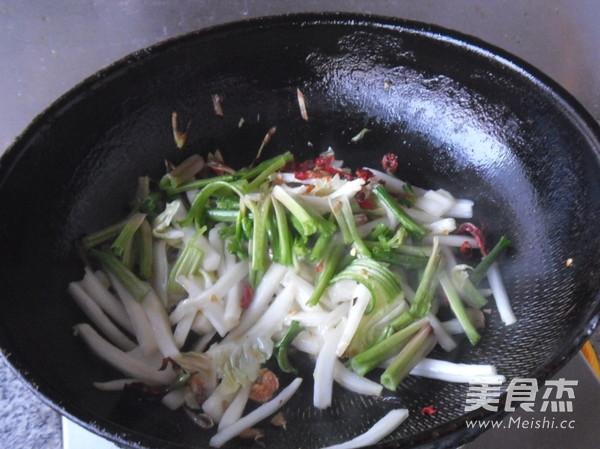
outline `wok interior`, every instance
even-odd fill
[[[124,444],[158,447],[206,447],[211,434],[196,427],[182,414],[117,394],[98,392],[90,383],[119,376],[96,358],[72,334],[72,325],[85,320],[66,293],[67,283],[82,277],[82,267],[73,245],[77,238],[123,217],[138,176],[162,174],[164,159],[176,162],[194,152],[205,153],[219,149],[232,166],[250,163],[269,127],[278,127],[266,149],[265,158],[291,149],[299,159],[311,158],[331,146],[347,166],[379,166],[382,154],[393,152],[400,156],[399,176],[421,187],[444,188],[459,196],[476,200],[475,223],[484,223],[491,242],[504,233],[514,242],[501,264],[518,323],[504,327],[494,307],[480,345],[471,348],[466,341],[454,352],[437,356],[468,363],[492,363],[507,377],[549,377],[577,350],[593,316],[598,314],[600,243],[591,221],[600,215],[600,169],[598,159],[598,137],[579,111],[537,79],[505,60],[473,46],[411,25],[378,25],[361,21],[280,19],[245,24],[190,36],[132,57],[79,86],[38,119],[3,160],[0,197],[7,264],[1,269],[0,337],[8,359],[54,406],[83,424]],[[335,387],[333,407],[322,412],[312,408],[312,361],[299,359],[306,382],[286,408],[287,430],[266,429],[269,448],[318,447],[352,437],[365,430],[391,408],[408,407],[412,417],[387,440],[400,445],[425,444],[441,435],[439,446],[455,444],[467,434],[446,435],[460,426],[466,403],[467,386],[409,377],[396,393],[387,392],[382,398],[360,397]],[[174,146],[170,118],[177,110],[181,124],[190,123],[189,139],[182,151]],[[310,120],[302,120],[297,103],[297,87],[305,94]],[[222,94],[224,116],[215,115],[210,95]],[[420,409],[434,403],[438,414],[422,417]],[[359,143],[350,141],[363,127],[371,130]]]

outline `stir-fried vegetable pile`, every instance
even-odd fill
[[[487,300],[492,296],[506,325],[515,321],[495,261],[510,242],[503,236],[488,250],[482,231],[467,220],[472,218],[473,201],[455,198],[445,190],[425,190],[396,179],[397,157],[386,154],[380,168],[346,169],[330,149],[315,160],[297,162],[289,152],[244,169],[234,170],[216,153],[206,160],[196,154],[170,170],[158,183],[142,177],[131,214],[119,223],[84,237],[81,242],[89,262],[83,280],[70,284],[70,292],[95,325],[77,324],[76,331],[98,355],[121,372],[125,378],[96,384],[99,389],[132,391],[158,397],[171,408],[182,407],[202,425],[218,424],[218,431],[210,443],[217,447],[275,413],[300,385],[300,376],[280,391],[278,374],[265,368],[266,361],[275,360],[282,372],[300,375],[293,361],[298,352],[314,357],[313,387],[315,408],[330,407],[334,381],[359,394],[381,395],[384,388],[394,391],[408,374],[433,377],[455,382],[468,382],[475,378],[491,383],[504,381],[490,365],[456,365],[427,357],[436,345],[451,352],[462,334],[474,345],[480,340]],[[392,413],[377,428],[394,429],[409,413]],[[375,430],[365,440],[369,445],[386,434]],[[248,400],[263,403],[245,416]],[[450,311],[453,317],[442,322],[438,311]]]

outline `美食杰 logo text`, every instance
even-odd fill
[[[467,427],[483,429],[493,428],[530,429],[561,429],[566,430],[575,428],[575,420],[569,418],[573,410],[573,401],[575,397],[575,388],[578,384],[578,380],[567,380],[563,378],[547,381],[541,390],[538,385],[537,378],[515,378],[508,385],[471,382],[467,394],[465,412],[483,409],[493,412],[501,411],[512,412],[520,409],[527,413],[546,412],[549,416],[510,416],[503,420],[477,420],[467,421]],[[502,409],[500,405],[500,396],[506,392],[506,400]]]

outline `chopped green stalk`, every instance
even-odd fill
[[[150,178],[146,176],[138,178],[138,187],[131,207],[132,211],[135,211],[147,214],[150,219],[155,218],[161,211],[163,207],[162,200],[162,196],[161,192],[152,192],[150,186]]]
[[[412,315],[413,314],[409,311],[403,313],[391,323],[390,327],[395,330],[398,330],[403,328],[409,325],[417,319]]]
[[[139,206],[139,212],[146,214],[151,221],[158,216],[163,209],[163,195],[159,192],[153,192],[146,196],[143,200]]]
[[[113,274],[119,281],[135,299],[136,301],[141,302],[145,299],[147,295],[151,290],[149,284],[140,279],[117,258],[113,255],[107,252],[92,249],[90,253],[92,257],[98,260],[106,270]]]
[[[146,215],[141,213],[137,213],[131,216],[111,246],[113,253],[117,256],[123,256],[127,249],[132,245],[132,241],[137,231],[146,218]]]
[[[336,219],[341,230],[344,241],[347,244],[353,244],[359,254],[365,257],[371,257],[371,253],[369,249],[365,244],[357,229],[354,215],[347,197],[342,196],[331,201],[331,207],[333,214]]]
[[[279,165],[282,158],[285,163],[281,167],[285,166],[288,163],[293,161],[294,157],[292,153],[288,151],[278,156],[266,160],[262,162],[258,165],[254,167],[250,168],[245,168],[237,172],[245,179],[252,179],[256,177],[268,169],[273,164]]]
[[[187,276],[196,274],[201,268],[204,255],[204,251],[195,244],[198,236],[205,231],[201,230],[184,246],[171,271],[167,280],[167,292],[171,294],[176,293],[181,291],[182,287],[177,283],[177,279],[181,276]]]
[[[239,221],[239,223],[241,226],[240,233],[241,231],[241,236],[247,240],[251,240],[253,233],[254,221],[250,218],[249,214],[244,214]]]
[[[511,241],[504,236],[502,236],[490,252],[485,256],[484,256],[480,262],[474,269],[470,274],[469,278],[474,286],[477,286],[486,275],[487,272],[491,266],[503,252],[506,249],[511,245]]]
[[[430,246],[403,245],[399,245],[394,249],[398,252],[402,254],[425,257],[430,257],[432,253],[432,247]]]
[[[122,221],[102,229],[86,236],[82,238],[82,244],[84,249],[87,250],[91,249],[113,240],[120,234],[122,230],[128,222],[128,219]]]
[[[250,222],[249,217],[250,212],[244,203],[241,202],[238,217],[235,228],[235,235],[236,239],[240,242],[249,240],[251,233],[248,232],[248,222]]]
[[[376,338],[373,342],[373,346],[383,341],[394,334],[394,333],[398,331],[399,330],[394,329],[391,325],[389,325],[384,327],[384,328]]]
[[[392,250],[397,253],[411,256],[418,257],[429,258],[432,252],[432,246],[419,246],[415,245],[403,244],[397,246],[393,246],[389,245],[387,241],[377,241],[365,240],[365,244],[372,250],[377,249],[380,251],[385,251]]]
[[[415,318],[420,318],[424,316],[428,313],[431,306],[431,302],[437,286],[437,275],[442,258],[442,256],[437,238],[435,238],[432,253],[426,266],[421,280],[415,293],[415,296],[411,305],[410,312]]]
[[[367,349],[359,354],[351,358],[350,363],[352,368],[358,375],[363,376],[372,370],[380,366],[385,361],[399,352],[421,328],[427,324],[427,319],[421,319],[398,331]]]
[[[322,259],[327,248],[334,234],[327,232],[321,232],[315,243],[310,251],[309,257],[308,258],[309,262],[316,262]]]
[[[242,260],[246,260],[248,257],[247,251],[241,239],[237,235],[237,226],[230,225],[228,226],[224,226],[219,229],[219,234],[222,239],[226,242],[226,247],[228,251],[232,254],[234,254]]]
[[[272,201],[273,208],[275,215],[279,240],[278,244],[279,252],[278,258],[280,263],[287,266],[291,266],[293,264],[292,249],[293,243],[285,211],[282,205],[277,201]]]
[[[289,152],[286,153],[263,162],[250,171],[246,179],[255,178],[249,183],[247,192],[250,192],[258,188],[269,176],[282,168],[290,162],[293,161],[293,155]]]
[[[385,244],[389,247],[394,249],[399,247],[403,245],[408,237],[408,230],[404,227],[400,227],[396,232]]]
[[[268,244],[267,223],[269,219],[269,213],[272,200],[269,194],[256,206],[256,212],[254,215],[250,255],[251,257],[251,273],[250,271],[251,284],[255,287],[263,276],[267,269],[268,255]]]
[[[404,194],[400,196],[399,201],[407,207],[413,207],[416,201],[417,196],[411,184],[406,181],[402,188]]]
[[[151,193],[150,186],[150,177],[146,176],[138,177],[138,184],[136,192],[134,199],[132,203],[132,209],[136,210],[144,199]]]
[[[394,234],[392,230],[388,226],[383,223],[378,223],[376,226],[366,238],[365,240],[375,241],[379,241],[381,237],[381,239],[387,240],[391,238]]]
[[[298,321],[292,320],[288,329],[282,338],[275,345],[277,352],[276,356],[279,367],[283,372],[297,374],[298,370],[290,363],[288,356],[288,349],[298,334],[303,330]]]
[[[419,362],[432,350],[436,343],[435,335],[433,335],[431,326],[427,324],[412,338],[394,359],[386,370],[381,374],[380,382],[384,387],[392,391],[396,390],[398,386],[402,381]]]
[[[205,224],[206,218],[206,210],[211,208],[209,206],[209,201],[212,196],[219,194],[224,190],[236,193],[240,198],[243,196],[244,184],[234,184],[223,181],[215,181],[203,188],[196,196],[193,201],[187,216],[185,220],[181,221],[183,226],[188,226],[195,223],[198,229]]]
[[[383,185],[379,184],[373,190],[373,192],[381,203],[394,214],[399,223],[407,229],[411,234],[420,239],[427,235],[428,231],[425,227],[416,222],[404,212],[404,211],[396,202],[387,191]]]
[[[333,240],[332,240],[321,264],[321,269],[318,274],[315,286],[314,292],[308,300],[306,305],[313,306],[318,304],[321,297],[330,283],[337,271],[340,261],[345,250],[344,246]]]
[[[297,219],[301,227],[302,235],[309,236],[317,232],[319,228],[317,220],[294,198],[280,186],[277,185],[273,187],[272,196],[278,201]]]
[[[293,229],[306,240],[308,240],[307,236],[304,233],[302,225],[300,222],[294,215],[290,214],[288,218],[290,223],[291,223]]]
[[[473,307],[477,308],[481,308],[487,303],[487,299],[482,294],[473,284],[470,279],[469,275],[466,270],[471,268],[467,265],[458,265],[452,268],[452,279],[454,284],[457,288],[464,300]]]
[[[240,198],[235,194],[233,195],[226,195],[215,198],[215,205],[217,209],[231,209],[240,210]]]
[[[343,205],[339,200],[336,204],[332,204],[331,209],[332,207],[332,212],[337,221],[340,232],[344,243],[348,244],[352,242],[352,236],[350,231],[349,226],[342,212]]]
[[[400,266],[409,269],[423,269],[427,264],[429,258],[420,256],[401,254],[393,250],[386,250],[378,248],[374,248],[372,251],[373,258],[378,261]]]
[[[228,210],[220,209],[208,209],[206,212],[208,218],[213,221],[220,222],[236,222],[238,218],[239,213],[239,209]]]
[[[140,228],[139,237],[140,241],[138,254],[139,260],[139,274],[142,279],[147,280],[151,278],[153,265],[153,245],[152,230],[150,224],[145,219]]]
[[[136,233],[127,243],[124,249],[123,253],[120,257],[121,260],[126,267],[134,272],[135,261],[137,256],[137,251],[138,249],[136,245],[134,245],[134,241],[137,239],[138,233]]]
[[[323,217],[313,210],[308,208],[308,212],[313,216],[313,218],[317,223],[319,230],[324,233],[333,235],[337,231],[337,227],[335,225],[335,220],[332,216],[329,220]]]
[[[282,251],[280,247],[281,243],[278,230],[276,216],[272,207],[269,212],[268,217],[266,221],[268,244],[270,247],[270,251],[273,262],[281,263],[280,255]],[[273,201],[271,201],[271,206],[273,205]]]
[[[292,248],[292,253],[295,258],[299,260],[304,259],[310,254],[310,250],[308,247],[308,238],[302,235],[297,235],[294,240]]]
[[[184,182],[193,179],[204,166],[205,164],[204,160],[200,155],[194,154],[186,159],[168,173],[163,176],[159,183],[159,187],[165,190],[176,188]]]
[[[202,189],[207,186],[215,182],[231,182],[236,180],[238,178],[234,175],[229,174],[225,175],[222,175],[209,178],[205,178],[188,182],[181,184],[176,187],[166,187],[165,189],[169,195],[173,195],[191,190],[198,189]]]
[[[444,271],[442,271],[439,276],[440,283],[448,300],[451,309],[459,322],[471,344],[473,345],[477,344],[481,337],[471,320],[467,311],[458,293],[450,279]]]

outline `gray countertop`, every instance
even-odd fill
[[[208,26],[262,15],[312,11],[354,11],[401,17],[435,24],[476,36],[513,53],[545,72],[578,99],[596,119],[600,120],[600,30],[596,23],[600,13],[600,2],[593,0],[412,0],[317,1],[255,0],[236,1],[84,0],[30,1],[4,0],[0,4],[0,155],[33,118],[73,86],[98,70],[130,53],[162,40]],[[0,447],[61,448],[62,442],[60,417],[25,388],[6,365],[0,361]],[[518,433],[519,440],[511,440],[506,432],[493,430],[473,443],[468,448],[521,447],[564,448],[569,441],[569,447],[593,448],[600,434],[593,418],[597,415],[600,389],[581,358],[577,357],[559,373],[562,377],[581,379],[578,396],[587,396],[575,406],[592,417],[580,415],[577,429],[545,432],[540,439],[531,433]]]

